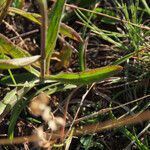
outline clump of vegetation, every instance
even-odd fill
[[[150,142],[148,135],[150,115],[149,106],[150,80],[149,76],[150,64],[150,56],[149,49],[150,47],[149,34],[150,29],[148,21],[150,13],[150,9],[146,0],[128,1],[115,1],[111,0],[110,2],[94,0],[91,3],[83,0],[57,0],[53,1],[39,0],[35,1],[19,0],[0,0],[0,64],[1,74],[0,83],[1,87],[0,114],[0,127],[4,129],[0,133],[0,148],[5,149],[17,148],[32,149],[42,147],[48,149],[129,149],[148,149]],[[140,122],[141,124],[132,125]]]

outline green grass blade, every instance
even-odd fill
[[[118,65],[124,62],[128,59],[132,57],[134,54],[135,56],[135,52],[128,54],[124,56],[123,57],[118,59],[112,63],[110,64],[113,65]]]
[[[94,25],[79,9],[78,11],[77,9],[76,14],[79,18],[85,25],[86,26],[89,28],[101,38],[104,40],[105,40],[117,46],[117,47],[121,47],[121,44],[118,42],[114,40],[113,41],[113,37],[112,39],[111,36],[115,36],[114,35],[119,33],[114,33],[112,32],[110,37],[110,31],[109,34],[107,34],[104,32],[105,31],[101,29]],[[107,30],[106,32],[108,32]]]
[[[145,1],[147,0],[141,0],[148,14],[150,15],[150,8],[147,2]]]
[[[100,68],[99,68],[85,71],[76,73],[61,73],[56,75],[46,76],[46,79],[54,80],[64,83],[66,83],[78,85],[83,85],[90,84],[92,83],[101,81],[109,77],[110,77],[115,74],[122,70],[122,67],[120,66],[108,66]]]
[[[16,81],[10,69],[8,69],[8,71],[10,75],[12,81],[15,86],[17,85]]]
[[[47,72],[49,69],[49,65],[51,57],[52,54],[55,47],[58,34],[61,20],[62,15],[66,0],[57,0],[54,6],[51,11],[49,22],[47,35],[46,50],[47,66],[47,70],[46,68]]]

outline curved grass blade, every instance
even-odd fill
[[[13,58],[20,58],[27,57],[31,57],[31,56],[28,52],[21,48],[13,44],[8,38],[1,34],[0,35],[0,52],[1,54],[5,54],[11,56]],[[24,68],[33,74],[37,76],[39,76],[40,73],[36,70],[30,65],[31,66],[28,66],[24,67]]]
[[[19,58],[7,60],[0,60],[0,69],[5,69],[3,70],[8,69],[14,69],[26,66],[31,64],[38,60],[39,60],[40,56],[38,55],[36,56],[21,58]]]
[[[115,61],[112,63],[110,64],[113,65],[118,65],[126,61],[126,60],[131,58],[135,53],[135,52],[131,53],[130,53],[126,55],[121,58],[119,58]]]
[[[123,69],[121,66],[113,65],[115,66],[108,66],[100,68],[89,70],[77,73],[62,73],[55,75],[46,76],[46,80],[47,79],[58,81],[64,83],[66,83],[78,85],[83,85],[90,84],[92,83],[101,81],[117,73]]]
[[[142,51],[144,49],[139,49],[141,50],[137,50],[131,53],[127,54],[124,56],[120,58],[119,58],[115,61],[110,64],[113,65],[119,65],[123,63],[135,55],[136,55]]]

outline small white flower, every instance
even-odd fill
[[[49,128],[53,131],[56,131],[57,129],[57,125],[55,121],[56,120],[50,120],[48,123]]]
[[[55,117],[55,120],[58,125],[63,126],[65,125],[65,122],[63,118],[59,117]]]
[[[53,116],[52,116],[50,107],[46,106],[44,110],[43,111],[42,115],[41,115],[44,121],[47,122],[51,120],[52,120]]]
[[[43,130],[43,127],[40,127],[36,129],[37,136],[38,136],[40,140],[45,141],[46,140],[46,136]]]

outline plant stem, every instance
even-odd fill
[[[42,16],[41,21],[42,25],[41,26],[41,79],[44,79],[46,66],[46,58],[45,60],[46,55],[45,51],[46,47],[46,43],[47,31],[47,2],[44,0],[38,0],[40,6],[41,16]]]
[[[51,55],[49,55],[50,57],[49,56],[46,60],[46,75],[49,75],[50,62],[51,56]]]
[[[13,75],[10,69],[8,69],[8,71],[12,80],[14,84],[14,85],[18,85],[17,84]]]

